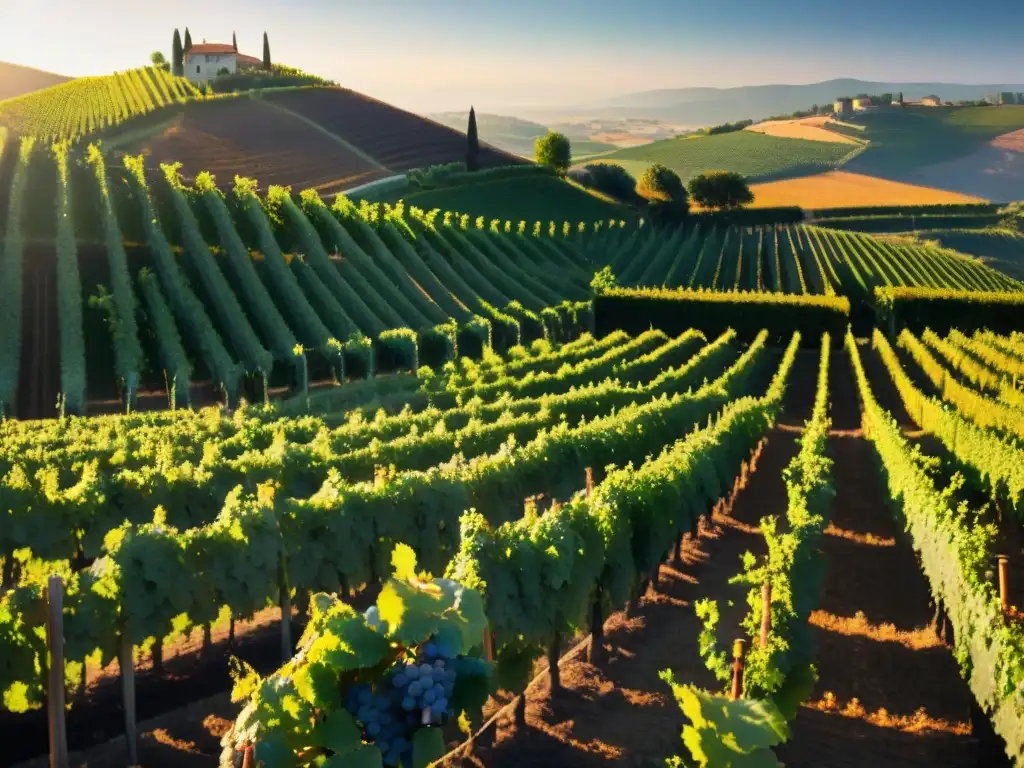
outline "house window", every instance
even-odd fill
[[[196,68],[196,73],[199,74],[201,73],[201,69],[200,65],[197,65]]]

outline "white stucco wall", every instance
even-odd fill
[[[217,73],[222,69],[226,68],[231,74],[235,74],[237,69],[236,54],[207,54],[200,53],[187,55],[184,60],[184,74],[193,83],[208,82],[217,78]]]

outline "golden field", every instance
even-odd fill
[[[986,202],[983,198],[929,187],[919,186],[843,171],[831,171],[826,173],[793,179],[750,185],[755,197],[754,207],[798,206],[811,210],[837,207]]]
[[[856,145],[864,142],[848,136],[829,130],[825,126],[831,122],[831,118],[823,116],[812,117],[794,120],[768,121],[747,127],[745,130],[778,137]]]

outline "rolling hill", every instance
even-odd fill
[[[0,62],[0,100],[12,98],[45,89],[68,81],[73,78],[33,68],[15,64]]]
[[[846,144],[769,136],[746,131],[707,136],[681,137],[618,151],[601,157],[601,162],[619,163],[636,176],[652,163],[660,163],[675,171],[685,183],[693,176],[711,169],[734,171],[751,178],[765,180],[782,176],[803,175],[835,167],[852,152],[861,149]]]
[[[293,90],[265,90],[259,100],[244,96],[184,104],[165,111],[166,119],[152,124],[152,129],[118,143],[118,149],[129,154],[143,154],[154,168],[159,162],[180,162],[186,178],[206,170],[227,181],[236,174],[256,176],[263,183],[314,188],[326,195],[415,168],[465,160],[466,135],[440,124],[351,91],[339,88],[310,88]],[[523,159],[481,143],[481,167],[522,164]]]
[[[505,110],[519,116],[541,120],[554,113],[570,113],[595,117],[645,117],[700,126],[750,118],[756,120],[809,108],[813,104],[829,103],[839,96],[861,93],[903,93],[906,100],[916,99],[929,94],[937,94],[947,100],[976,100],[1000,91],[1024,92],[1024,85],[1010,84],[982,84],[874,82],[843,78],[808,84],[781,84],[746,86],[731,88],[679,88],[630,93],[593,103],[574,105],[556,110],[523,106]]]

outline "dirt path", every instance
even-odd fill
[[[833,517],[825,542],[826,576],[820,608],[810,620],[818,629],[818,667],[820,678],[812,704],[800,709],[790,742],[776,751],[787,766],[958,766],[999,765],[983,759],[970,726],[971,696],[951,654],[930,628],[929,590],[910,545],[887,506],[888,494],[876,469],[875,449],[860,431],[859,396],[848,356],[834,355],[831,378],[833,431],[831,441],[836,487]],[[915,429],[877,356],[867,346],[861,351],[875,395],[907,431]]]
[[[456,761],[452,765],[497,768],[528,765],[545,766],[599,766],[610,762],[640,768],[662,766],[665,757],[681,751],[680,733],[685,720],[658,672],[671,668],[679,680],[691,680],[706,688],[722,689],[706,669],[695,644],[701,628],[692,608],[694,601],[707,596],[718,599],[722,614],[719,635],[721,646],[727,647],[745,610],[745,588],[727,583],[741,569],[740,558],[745,551],[764,552],[758,524],[763,515],[784,512],[787,494],[781,472],[798,450],[799,425],[810,415],[817,369],[817,351],[808,351],[801,354],[793,371],[784,416],[770,434],[756,462],[756,469],[736,495],[719,506],[713,520],[696,540],[687,541],[682,567],[662,566],[660,584],[644,597],[634,617],[627,619],[620,613],[611,617],[605,627],[609,659],[601,670],[580,660],[562,666],[564,693],[552,702],[547,680],[527,697],[527,729],[517,730],[510,717],[500,720],[495,731],[478,740],[471,754]]]

